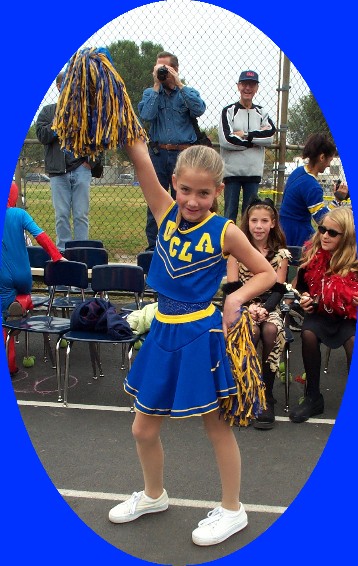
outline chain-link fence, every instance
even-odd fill
[[[260,195],[271,196],[279,206],[285,179],[300,162],[301,149],[311,132],[329,132],[327,124],[315,100],[303,78],[276,45],[265,35],[247,21],[228,11],[210,4],[187,0],[168,0],[137,8],[113,20],[91,37],[82,47],[108,47],[115,67],[124,80],[134,108],[142,98],[143,89],[153,85],[152,72],[158,51],[172,52],[179,58],[179,74],[182,81],[198,90],[208,109],[199,120],[199,126],[206,131],[215,148],[219,149],[217,128],[222,108],[238,99],[237,81],[241,70],[254,69],[259,73],[260,85],[254,101],[266,108],[277,129],[273,146],[266,150],[265,166],[260,189]],[[147,246],[145,234],[146,206],[140,188],[137,184],[133,168],[122,151],[108,151],[105,155],[104,178],[92,180],[90,203],[90,238],[103,240],[111,261],[130,261]],[[44,169],[43,146],[36,140],[35,127],[36,115],[19,157],[15,180],[21,183],[22,201],[30,213],[51,237],[55,238],[55,226],[49,182]],[[345,179],[339,158],[335,158],[329,170],[320,177],[328,199],[334,179]],[[46,104],[56,102],[58,94],[54,81],[39,108]],[[221,213],[223,208],[223,196],[219,204]]]

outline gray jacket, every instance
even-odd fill
[[[220,152],[225,164],[224,177],[261,177],[263,172],[265,153],[265,147],[273,144],[273,136],[276,130],[275,126],[265,110],[260,106],[252,104],[252,108],[247,109],[237,102],[225,107],[222,112],[219,125],[219,134]],[[245,137],[241,138],[233,133],[240,130],[244,131]]]
[[[36,134],[38,139],[44,146],[45,171],[51,176],[60,175],[73,170],[80,166],[83,162],[88,161],[88,157],[79,157],[75,158],[72,154],[61,150],[59,140],[56,134],[51,128],[55,113],[56,104],[51,104],[46,106],[40,111],[36,124]]]

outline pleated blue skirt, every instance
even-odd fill
[[[148,415],[168,416],[174,418],[183,418],[202,415],[218,408],[220,399],[236,394],[236,385],[233,378],[226,352],[225,340],[222,331],[222,315],[216,308],[213,313],[198,320],[187,322],[177,322],[183,315],[167,318],[169,320],[175,318],[175,323],[154,319],[149,334],[136,357],[124,384],[125,391],[134,397],[134,405],[137,410]],[[158,313],[158,318],[166,318]]]

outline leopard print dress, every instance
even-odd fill
[[[262,361],[269,363],[271,371],[278,373],[282,354],[285,343],[284,330],[284,325],[280,309],[280,305],[277,305],[274,311],[270,312],[268,317],[265,322],[273,323],[277,328],[277,335],[275,344],[267,359]],[[291,260],[291,254],[287,249],[283,248],[278,250],[270,262],[270,263],[276,272],[284,259]],[[244,264],[238,262],[238,280],[244,283],[253,277],[253,274],[248,270]],[[249,302],[252,303],[260,304],[260,297],[258,297]],[[255,323],[259,325],[263,323]]]

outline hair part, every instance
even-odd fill
[[[305,144],[302,155],[303,158],[308,158],[314,165],[322,154],[326,157],[331,157],[337,154],[337,149],[335,145],[329,137],[325,134],[318,133],[314,133],[309,136]]]
[[[224,168],[224,164],[222,158],[215,149],[206,146],[198,145],[194,145],[179,153],[174,172],[174,174],[178,177],[183,169],[198,169],[206,172],[212,176],[215,186],[217,187],[223,182]]]
[[[346,275],[351,271],[358,271],[357,250],[356,234],[352,210],[346,206],[341,206],[330,211],[323,217],[322,224],[328,218],[338,224],[341,234],[337,248],[333,253],[327,271],[328,274],[338,274],[342,276]],[[310,244],[304,252],[302,259],[303,264],[309,262],[316,253],[321,249],[321,240],[320,233],[317,231],[310,240]]]
[[[171,53],[166,51],[162,51],[157,54],[157,60],[160,58],[170,58],[170,66],[174,68],[178,68],[179,66],[179,64],[177,56]]]

